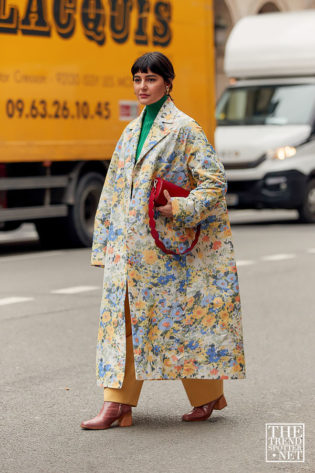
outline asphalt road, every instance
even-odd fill
[[[289,472],[315,472],[314,359],[315,225],[297,225],[293,213],[253,212],[231,212],[232,227],[239,272],[242,300],[247,380],[224,382],[228,407],[221,411],[216,411],[208,421],[200,423],[181,423],[181,415],[191,409],[180,381],[145,382],[138,407],[133,409],[134,426],[127,428],[114,427],[104,431],[82,431],[79,423],[97,414],[102,404],[102,390],[95,385],[95,348],[103,270],[90,267],[88,249],[52,251],[41,251],[32,226],[25,226],[18,231],[0,235],[0,314],[1,398],[2,404],[0,469],[2,473],[126,473],[167,473],[232,472],[257,473],[278,471]],[[266,463],[265,458],[265,423],[305,423],[305,463]]]

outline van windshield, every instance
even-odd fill
[[[262,85],[242,87],[231,87],[224,92],[218,103],[216,113],[217,125],[221,126],[228,125],[276,125],[307,124],[311,122],[314,110],[315,96],[315,84],[288,84],[284,85]]]

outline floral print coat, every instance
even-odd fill
[[[170,98],[162,105],[135,165],[135,157],[142,121],[142,114],[125,128],[112,157],[96,214],[91,265],[104,267],[103,293],[101,306],[97,350],[97,381],[99,386],[121,388],[124,376],[126,352],[124,301],[127,287],[131,312],[132,332],[136,378],[140,380],[192,378],[203,379],[240,379],[245,377],[242,329],[238,280],[225,198],[226,182],[223,168],[200,126],[191,118],[178,110]],[[190,246],[194,238],[196,226],[201,223],[200,240],[189,254],[175,256],[165,254],[156,246],[150,232],[148,212],[148,201],[154,177],[161,177],[191,191],[187,198],[172,198],[173,218],[162,217],[156,210],[157,229],[165,246],[180,253]]]

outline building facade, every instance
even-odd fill
[[[245,16],[275,12],[287,12],[296,10],[311,9],[315,9],[315,0],[274,0],[270,1],[262,0],[214,0],[215,35],[216,57],[216,94],[218,98],[228,84],[228,80],[224,73],[224,59],[225,45],[230,32],[236,22]]]

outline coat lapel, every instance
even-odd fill
[[[135,166],[137,166],[151,149],[155,147],[162,139],[170,133],[174,126],[177,109],[172,100],[168,98],[161,108],[157,116],[154,121],[149,133],[146,139],[142,149]],[[139,122],[134,130],[134,135],[137,130],[135,146],[133,156],[135,156],[140,133],[141,129],[143,111],[139,118],[141,118]]]
[[[131,159],[131,162],[134,163],[135,159],[136,152],[141,130],[142,121],[144,112],[144,108],[140,115],[128,125],[128,132],[127,139],[129,142],[129,153],[128,153]]]

